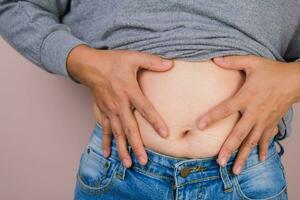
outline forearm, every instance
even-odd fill
[[[66,66],[67,56],[73,48],[80,44],[85,44],[85,43],[72,35],[68,26],[60,22],[60,18],[63,13],[59,12],[59,8],[65,8],[68,1],[67,0],[53,1],[38,1],[34,0],[28,1],[12,1],[0,0],[0,35],[20,53],[28,59],[43,69],[50,73],[64,75],[62,76],[70,78]],[[56,5],[58,1],[60,5]]]

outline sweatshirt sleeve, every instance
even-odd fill
[[[73,36],[69,27],[61,22],[62,17],[66,14],[69,2],[69,0],[42,0],[44,1],[36,0],[28,0],[24,1],[10,0],[0,0],[0,33],[3,38],[22,55],[46,71],[52,74],[58,74],[70,79],[77,83],[81,83],[69,75],[67,70],[66,63],[68,55],[72,49],[78,45],[87,43]]]
[[[297,30],[294,32],[293,37],[293,38],[289,44],[286,52],[285,53],[284,58],[287,62],[300,61],[300,24],[299,24]]]

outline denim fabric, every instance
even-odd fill
[[[267,157],[265,161],[261,162],[258,159],[258,151],[257,146],[250,154],[240,175],[236,176],[232,174],[231,169],[237,151],[234,152],[226,167],[220,167],[216,161],[216,157],[212,157],[201,159],[188,159],[172,157],[160,154],[149,149],[146,149],[149,159],[147,165],[143,166],[138,163],[137,159],[133,153],[129,145],[128,148],[131,154],[133,161],[133,166],[128,169],[124,168],[118,156],[115,140],[112,143],[112,155],[107,159],[103,156],[101,146],[102,128],[96,124],[89,141],[84,150],[80,160],[80,165],[78,169],[74,200],[174,200],[198,200],[202,199],[211,200],[234,200],[243,199],[248,200],[257,199],[264,200],[287,199],[287,185],[285,177],[285,171],[278,153],[277,152],[274,140],[270,141]]]

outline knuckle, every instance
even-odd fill
[[[130,90],[128,86],[123,86],[123,90],[122,88],[124,95],[128,98],[130,95]]]
[[[252,109],[248,109],[247,112],[248,118],[255,121],[255,119],[256,119],[258,115],[256,110]]]
[[[252,149],[256,146],[257,142],[254,140],[250,140],[250,139],[246,141],[246,146],[248,149]]]
[[[125,131],[124,131],[126,136],[130,136],[133,135],[134,131],[133,132],[133,128],[127,126],[126,128],[125,126]]]
[[[104,135],[105,133],[106,135],[108,131],[109,133],[109,126],[106,125],[108,124],[103,123],[99,125],[103,126],[102,127]]]
[[[111,134],[112,133],[107,130],[104,131],[104,129],[102,133],[104,136],[110,136]]]
[[[234,130],[234,135],[239,142],[242,142],[245,138],[245,132],[247,132],[243,129],[237,126]]]
[[[104,126],[109,126],[110,122],[106,115],[102,115],[104,116],[102,117]]]
[[[135,146],[132,146],[132,150],[136,153],[135,154],[139,155],[142,154],[143,149],[142,146],[137,145],[133,145]]]
[[[141,108],[141,112],[142,116],[146,117],[147,116],[149,115],[150,111],[150,106],[148,105],[143,105]]]
[[[120,131],[114,131],[114,137],[117,139],[122,139],[123,137],[123,133]]]
[[[220,106],[218,112],[219,110],[219,113],[223,115],[227,115],[230,114],[230,109],[228,105],[222,105],[224,106]]]
[[[223,153],[224,151],[227,155],[231,154],[234,150],[234,148],[229,145],[224,145],[223,149]]]
[[[114,115],[117,115],[118,113],[118,106],[116,104],[112,103],[109,105],[109,107],[110,113]]]
[[[245,139],[243,134],[240,132],[239,132],[236,134],[236,138],[239,143],[242,143],[244,139]]]
[[[260,145],[265,146],[268,144],[269,140],[270,139],[265,138],[260,141]]]
[[[129,89],[127,86],[125,80],[124,83],[121,83],[118,90],[119,90],[118,94],[124,98],[124,96],[127,97],[129,93],[130,90]]]

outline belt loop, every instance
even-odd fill
[[[233,185],[228,175],[228,172],[226,166],[225,167],[221,167],[221,165],[219,169],[221,177],[224,187],[224,192],[232,192],[233,190]]]
[[[120,179],[120,180],[124,180],[125,176],[125,175],[127,168],[123,166],[122,162],[121,161],[116,171],[116,177]],[[130,147],[132,146],[128,146],[128,151],[130,156],[131,154],[132,148]]]
[[[124,180],[125,176],[126,169],[123,165],[122,162],[121,162],[118,167],[116,173],[116,177],[120,179],[120,180]]]

